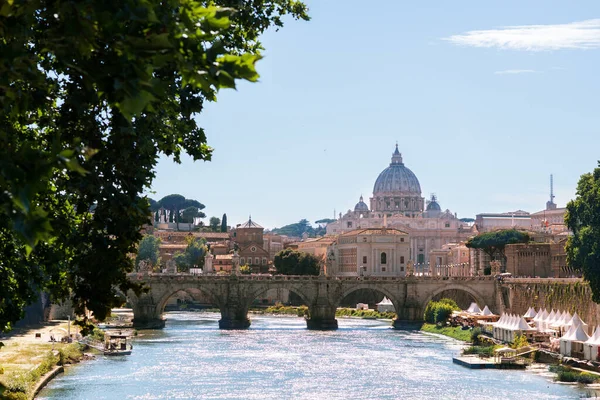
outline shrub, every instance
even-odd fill
[[[3,374],[4,374],[4,367],[0,365],[0,375]]]
[[[529,344],[525,335],[517,335],[511,344],[511,347],[515,349],[519,349],[520,348],[528,345]]]
[[[460,310],[460,308],[454,300],[447,298],[441,298],[438,303],[446,304],[452,307],[454,311],[455,310]]]
[[[479,344],[480,342],[479,335],[482,333],[481,328],[477,327],[471,330],[471,342],[474,344]]]
[[[436,324],[440,324],[444,322],[451,316],[453,309],[450,305],[442,303],[438,303],[437,307],[435,309],[434,316],[435,322]]]

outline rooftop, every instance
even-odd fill
[[[339,236],[367,235],[408,235],[408,233],[394,228],[367,228],[363,229],[357,229],[343,233]]]

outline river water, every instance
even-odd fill
[[[167,312],[167,324],[164,330],[144,331],[134,340],[133,355],[109,358],[102,356],[67,369],[66,373],[53,380],[39,395],[39,399],[325,399],[568,399],[591,396],[585,389],[552,383],[551,374],[541,374],[528,371],[470,370],[452,363],[451,358],[458,353],[462,345],[454,340],[416,332],[392,330],[386,321],[351,319],[339,319],[339,330],[326,332],[307,331],[304,319],[295,317],[253,316],[251,329],[243,331],[223,331],[218,329],[219,314],[198,312]]]

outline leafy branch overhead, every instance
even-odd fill
[[[212,2],[189,0],[127,0],[39,2],[12,0],[0,3],[0,199],[0,311],[0,329],[5,329],[22,315],[23,306],[33,299],[37,290],[45,289],[56,299],[72,296],[77,312],[91,310],[101,321],[117,303],[116,287],[123,291],[141,288],[127,280],[126,273],[133,270],[133,263],[128,254],[136,251],[142,225],[148,222],[150,213],[149,202],[142,193],[150,187],[161,152],[179,162],[183,152],[197,160],[210,160],[212,152],[203,129],[195,122],[206,101],[215,101],[220,88],[235,88],[237,80],[258,81],[256,62],[261,58],[259,36],[271,26],[280,27],[285,15],[307,20],[305,5],[294,0],[259,0],[251,2],[220,0]]]

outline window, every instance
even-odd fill
[[[244,265],[245,263],[245,259],[244,258],[240,258],[240,265]]]
[[[400,263],[403,264],[405,263],[405,259],[404,256],[401,256],[400,259]]]
[[[255,259],[255,263],[253,264],[257,265],[260,265],[260,261],[259,257],[257,257]]]
[[[352,227],[352,222],[350,221],[347,222],[347,227],[350,228]]]
[[[402,265],[400,268],[401,273],[402,272],[404,271],[404,267]]]
[[[267,261],[266,257],[263,257],[262,260],[262,265],[267,265]]]
[[[363,256],[363,264],[366,264],[367,262],[367,256]]]
[[[363,242],[367,242],[367,237],[363,237]]]
[[[382,267],[381,271],[382,269],[382,272],[385,272],[386,271],[386,267]]]
[[[400,241],[403,242],[404,242],[404,238],[400,238]]]
[[[449,228],[450,227],[450,223],[446,222],[445,224],[445,228]]]
[[[384,252],[382,252],[381,255],[381,264],[387,264],[387,254]]]

